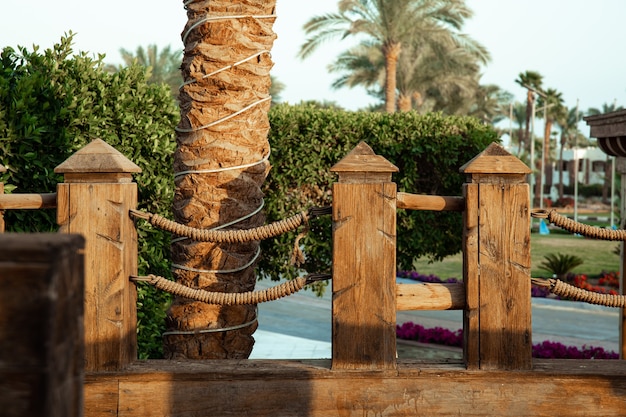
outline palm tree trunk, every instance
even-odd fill
[[[401,43],[390,43],[383,46],[383,52],[385,59],[385,111],[388,113],[394,113],[396,109],[396,95],[397,81],[396,77],[397,71],[397,64],[401,49]]]
[[[175,220],[189,226],[206,229],[237,222],[229,228],[248,228],[260,225],[265,221],[261,213],[254,214],[262,205],[263,196],[261,188],[269,169],[268,116],[271,60],[268,53],[276,36],[273,31],[275,0],[244,0],[234,3],[230,0],[194,1],[186,5],[188,20],[182,37],[185,47],[181,69],[186,82],[180,92],[181,121],[177,129],[177,147],[174,158],[175,190],[173,212]],[[247,358],[255,342],[252,336],[257,327],[255,306],[216,306],[177,297],[168,312],[168,331],[164,337],[165,357],[198,359]],[[186,285],[211,291],[240,292],[253,290],[256,280],[254,268],[259,242],[228,244],[203,243],[174,239],[171,247],[175,281]],[[250,218],[236,222],[251,213]]]
[[[407,112],[411,110],[412,108],[412,102],[411,95],[408,95],[400,93],[398,99],[398,110],[401,112]]]
[[[566,143],[566,138],[562,133],[560,144],[558,168],[559,172],[559,176],[558,197],[559,199],[563,199],[564,195],[563,172],[563,159],[564,147]]]
[[[530,148],[533,144],[534,138],[530,138],[530,123],[532,114],[533,103],[535,99],[534,94],[530,89],[527,92],[527,102],[525,120],[524,143],[527,147],[530,155]]]
[[[550,161],[550,134],[553,122],[553,120],[549,117],[545,120],[544,131],[544,140],[542,156],[543,172],[539,174],[542,176],[543,174],[543,179],[541,180],[541,184],[545,190],[546,185],[548,177],[547,173],[548,171],[548,164]],[[540,187],[539,192],[539,198],[541,198],[542,189]]]

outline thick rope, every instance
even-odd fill
[[[195,241],[223,243],[231,243],[257,241],[278,236],[282,234],[296,229],[303,224],[307,223],[310,218],[330,213],[331,207],[310,208],[309,210],[270,224],[245,230],[215,230],[199,229],[187,226],[177,223],[157,214],[149,213],[131,209],[130,212],[131,216],[144,219],[154,226],[177,235],[189,238]]]
[[[551,223],[559,227],[572,233],[579,234],[586,237],[602,240],[617,241],[626,241],[626,230],[616,230],[587,225],[573,220],[566,217],[553,210],[536,209],[531,212],[531,216],[537,218],[542,218],[546,219]]]
[[[330,278],[329,274],[311,274],[288,281],[274,287],[261,290],[236,293],[212,292],[200,289],[192,288],[186,286],[156,275],[151,275],[145,276],[131,276],[131,280],[135,282],[146,282],[161,290],[165,291],[174,295],[210,304],[221,305],[241,305],[256,304],[276,300],[295,293],[301,290],[304,286],[313,282]]]
[[[547,280],[531,278],[532,284],[548,288],[550,292],[561,297],[584,302],[591,304],[601,305],[611,307],[623,308],[626,307],[626,296],[624,295],[602,294],[582,289],[569,284],[557,279],[549,279]]]

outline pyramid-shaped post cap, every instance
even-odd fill
[[[371,147],[366,142],[361,142],[341,160],[331,168],[331,172],[336,172],[339,176],[339,182],[362,182],[366,183],[377,182],[390,182],[392,173],[400,171],[398,168],[383,157],[375,154]]]
[[[480,175],[507,175],[524,176],[530,173],[531,169],[520,160],[508,152],[500,145],[494,142],[489,145],[486,149],[461,167],[459,171],[466,174],[471,175],[475,174]]]
[[[54,169],[54,172],[64,174],[66,182],[131,182],[131,173],[137,173],[141,172],[141,168],[129,160],[117,150],[100,139],[95,139],[83,148],[76,152],[65,161]]]

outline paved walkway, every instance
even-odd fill
[[[283,299],[259,305],[259,327],[255,334],[256,343],[250,359],[288,359],[331,358],[331,291],[328,287],[326,293],[321,299],[310,291],[303,291]],[[607,350],[617,351],[619,336],[619,317],[617,309],[576,302],[562,301],[540,298],[532,298],[533,343],[549,340],[578,347],[587,346],[602,347]],[[412,321],[426,327],[442,327],[452,330],[462,329],[462,311],[405,311],[397,313],[397,323]],[[257,290],[273,286],[276,282],[264,280],[257,283]],[[415,281],[399,279],[403,283],[415,283]],[[455,356],[455,351],[449,351],[451,358]]]

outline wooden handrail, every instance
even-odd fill
[[[414,310],[459,310],[465,308],[465,291],[463,283],[418,283],[414,284],[396,284],[396,300],[397,310],[401,311]]]
[[[465,201],[463,197],[451,196],[436,196],[406,193],[402,192],[397,192],[397,208],[401,209],[414,210],[443,211],[457,211],[462,212],[465,207]]]
[[[0,194],[0,210],[17,209],[40,209],[57,208],[57,193],[34,193],[32,194]]]

